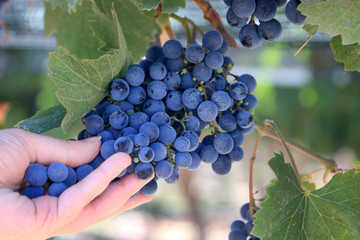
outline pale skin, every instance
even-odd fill
[[[79,141],[67,141],[53,138],[16,129],[0,130],[0,239],[4,240],[33,239],[44,239],[54,236],[79,232],[99,222],[115,216],[144,203],[151,201],[152,196],[145,196],[140,194],[136,197],[129,200],[131,196],[140,190],[150,180],[139,180],[134,174],[130,174],[118,181],[110,184],[112,180],[131,164],[131,159],[129,155],[122,153],[115,154],[109,158],[98,168],[81,181],[64,191],[59,198],[48,196],[39,197],[31,200],[17,191],[23,181],[26,168],[32,163],[40,163],[47,166],[54,162],[61,162],[70,167],[75,167],[90,162],[99,152],[101,143],[100,139],[95,138]]]

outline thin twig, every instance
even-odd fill
[[[229,43],[230,47],[236,48],[239,46],[227,30],[224,25],[219,15],[209,2],[205,0],[193,0],[194,3],[202,10],[204,14],[204,18],[209,21],[214,29],[218,30]]]
[[[310,36],[300,48],[294,53],[294,57],[296,57],[299,52],[304,48],[311,39],[313,36],[314,35]]]

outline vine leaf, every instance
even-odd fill
[[[49,2],[54,8],[58,6],[70,12],[72,11],[75,12],[76,10],[76,5],[80,5],[81,4],[83,0],[46,0],[46,2]]]
[[[109,24],[112,29],[117,30],[117,46],[118,48],[113,50],[113,54],[106,54],[96,59],[79,59],[73,55],[66,49],[60,47],[58,51],[51,53],[47,64],[50,71],[50,77],[54,82],[57,87],[56,95],[60,103],[66,108],[67,112],[61,124],[63,131],[68,132],[74,123],[88,112],[100,101],[103,99],[107,92],[107,87],[109,83],[122,69],[126,69],[129,66],[130,62],[124,37],[114,9],[112,11],[113,23],[109,19],[99,11],[95,11],[98,17],[96,21],[100,23],[93,23],[94,27]]]
[[[360,73],[360,45],[359,43],[355,43],[350,45],[343,45],[341,36],[340,35],[333,38],[330,43],[331,48],[334,53],[334,56],[336,61],[344,63],[345,69],[345,70],[350,71],[359,71]]]
[[[255,236],[265,240],[270,239],[343,239],[351,240],[360,239],[360,199],[358,194],[360,190],[360,174],[352,171],[342,174],[336,174],[329,183],[320,189],[312,191],[304,191],[300,188],[290,164],[284,164],[284,158],[282,154],[275,154],[275,157],[268,162],[277,177],[277,181],[266,189],[267,195],[265,199],[261,204],[261,208],[255,215],[255,226],[252,232]]]
[[[66,113],[66,109],[60,104],[59,104],[49,108],[38,111],[35,115],[27,119],[21,121],[15,125],[16,128],[20,128],[36,133],[40,133],[38,134],[45,132],[54,128],[60,127],[62,121]]]
[[[341,34],[343,40],[343,44],[346,45],[358,42],[360,38],[360,20],[359,16],[360,8],[360,0],[302,0],[298,8],[307,18],[305,20],[306,23],[314,25],[318,25],[320,31],[329,35],[333,37],[334,36]]]
[[[176,13],[179,9],[180,8],[185,8],[186,6],[186,0],[132,0],[141,6],[140,7],[145,10],[149,10],[157,8],[160,3],[161,1],[162,3],[162,12],[167,13]]]
[[[303,27],[303,28],[307,33],[309,37],[314,36],[317,32],[319,28],[319,26],[317,25],[305,24]]]

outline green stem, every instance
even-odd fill
[[[300,177],[295,161],[285,141],[283,136],[278,127],[273,121],[269,120],[264,120],[265,124],[274,129],[277,134],[280,138],[280,139],[286,150],[288,155],[293,169],[299,184],[300,184],[300,186],[303,190],[307,190],[306,189],[303,184]]]
[[[184,29],[186,36],[187,40],[187,44],[189,45],[193,42],[192,39],[192,35],[190,27],[188,22],[187,19],[181,17],[177,15],[172,13],[173,14],[169,14],[169,18],[170,17],[176,20],[180,23],[181,23]]]
[[[191,19],[184,17],[184,18],[193,28],[194,29],[198,32],[199,32],[202,37],[204,36],[204,33],[199,26],[196,25]]]

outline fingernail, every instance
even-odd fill
[[[102,136],[97,136],[93,137],[84,139],[85,142],[93,142],[100,141],[102,138]]]

